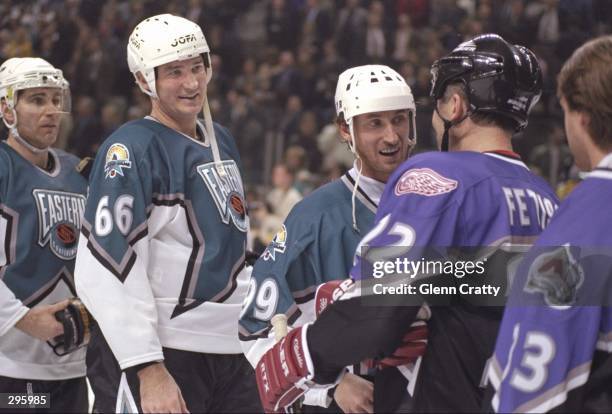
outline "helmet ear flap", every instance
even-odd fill
[[[149,84],[142,73],[137,71],[134,75],[135,79],[135,82],[144,93],[148,95],[152,96],[152,92]]]

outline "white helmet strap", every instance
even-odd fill
[[[213,156],[213,161],[219,175],[224,176],[226,175],[226,173],[222,166],[221,161],[219,149],[214,130],[214,127],[211,114],[207,96],[205,94],[202,112],[204,117],[206,138],[210,143]]]
[[[17,126],[17,114],[15,108],[11,107],[10,106],[14,119],[13,123],[11,125],[6,119],[6,117],[2,117],[4,123],[9,130],[11,135],[23,146],[33,153],[39,154],[47,152],[47,149],[41,149],[36,147],[32,145],[23,138],[19,134]]]

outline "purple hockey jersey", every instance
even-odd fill
[[[429,248],[473,247],[477,251],[485,247],[494,251],[515,244],[530,245],[546,226],[558,206],[555,194],[543,180],[531,173],[516,154],[508,152],[479,153],[466,151],[449,153],[436,152],[420,154],[412,157],[396,170],[386,186],[377,213],[374,228],[364,237],[356,254],[356,263],[351,272],[351,278],[362,280],[377,276],[377,262],[394,260],[401,257],[414,261],[431,258]],[[484,396],[480,384],[486,361],[492,353],[502,313],[500,308],[475,304],[465,300],[461,293],[449,297],[448,306],[432,307],[432,315],[429,324],[429,343],[416,377],[412,372],[413,401],[412,409],[419,412],[436,411],[480,411]],[[503,259],[504,280],[507,276],[505,269],[517,254],[512,254]],[[431,304],[432,296],[420,296]],[[506,292],[502,291],[499,295],[504,302]],[[460,280],[450,275],[445,280]]]
[[[562,411],[599,412],[612,412],[612,357],[612,314],[611,310],[612,254],[612,217],[609,210],[612,205],[612,153],[564,201],[549,226],[520,265],[499,332],[494,355],[488,369],[488,378],[495,391],[492,401],[493,410],[500,412],[544,412],[555,408]]]

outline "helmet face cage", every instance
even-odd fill
[[[14,110],[17,103],[18,91],[33,88],[57,88],[61,90],[61,97],[60,102],[57,107],[57,112],[70,112],[71,108],[71,102],[69,85],[68,81],[64,78],[61,70],[55,68],[50,64],[44,60],[39,58],[13,58],[6,61],[0,68],[0,99],[3,99],[11,110]]]
[[[413,96],[409,87],[401,76],[395,70],[383,65],[366,65],[348,69],[339,76],[335,97],[335,104],[337,116],[342,116],[349,126],[353,139],[352,126],[352,120],[355,116],[367,113],[407,109],[409,113],[409,121],[410,125],[409,140],[416,142],[415,115],[416,109]]]
[[[129,38],[127,48],[127,55],[128,65],[135,78],[138,71],[142,74],[149,89],[148,91],[138,82],[137,82],[143,92],[153,97],[157,97],[155,82],[155,68],[162,65],[173,61],[190,59],[198,56],[203,55],[207,73],[207,83],[212,78],[212,71],[209,54],[210,50],[200,26],[184,18],[168,14],[162,14],[145,19],[136,26]]]
[[[516,121],[519,130],[526,126],[529,112],[539,99],[542,88],[542,77],[540,68],[534,54],[526,48],[509,44],[497,35],[490,34],[479,36],[460,45],[447,56],[440,59],[434,63],[431,70],[432,76],[431,96],[436,99],[440,99],[450,83],[463,83],[472,112],[493,113],[508,117]]]

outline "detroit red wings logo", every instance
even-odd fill
[[[452,191],[457,188],[458,182],[442,176],[436,172],[428,168],[423,168],[419,169],[412,169],[407,171],[402,175],[397,184],[394,191],[395,195],[399,196],[410,193],[418,194],[426,196],[434,196]]]

